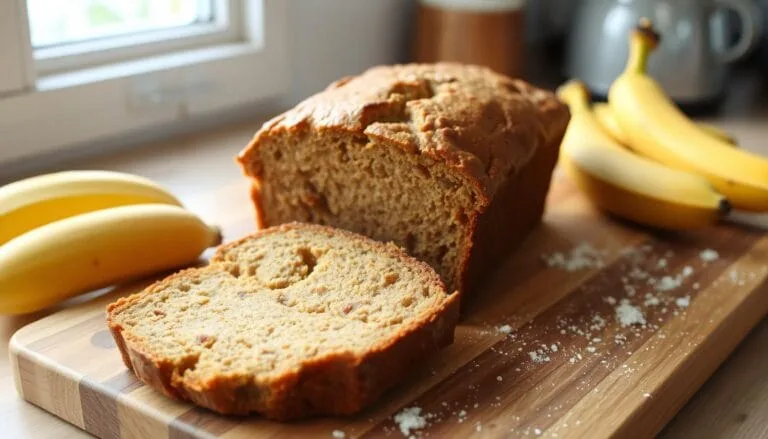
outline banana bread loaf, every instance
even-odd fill
[[[253,179],[252,193],[260,226],[270,226],[291,221],[315,222],[359,232],[378,240],[395,242],[436,269],[450,290],[464,291],[482,278],[486,270],[493,267],[541,218],[551,176],[570,112],[553,94],[481,67],[443,63],[384,66],[371,69],[358,76],[341,79],[263,126],[237,158],[246,175]]]
[[[207,267],[184,270],[108,307],[106,319],[127,367],[147,384],[174,398],[185,399],[224,414],[262,413],[268,417],[283,420],[318,414],[344,415],[359,411],[406,375],[420,361],[452,342],[458,311],[458,294],[447,295],[439,277],[429,266],[407,255],[402,249],[351,233],[316,225],[288,224],[262,231],[220,248]]]

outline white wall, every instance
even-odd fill
[[[305,97],[321,90],[331,82],[343,76],[358,73],[372,65],[407,61],[410,57],[416,1],[412,0],[290,0],[289,22],[291,27],[289,47],[291,52],[292,90],[282,103],[288,108]]]

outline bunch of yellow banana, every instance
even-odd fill
[[[666,95],[657,82],[647,75],[646,69],[648,57],[659,43],[659,37],[648,20],[641,20],[640,24],[632,33],[630,40],[630,54],[626,69],[614,82],[609,90],[608,101],[613,114],[627,137],[631,148],[638,153],[671,167],[696,173],[704,177],[737,208],[752,211],[768,211],[768,159],[737,148],[703,130],[683,113]]]
[[[734,147],[736,142],[725,132],[715,127],[694,123],[666,96],[662,89],[646,72],[647,59],[660,40],[649,21],[643,19],[630,38],[630,54],[626,69],[615,81],[609,90],[608,103],[590,107],[589,96],[583,84],[574,80],[560,87],[557,94],[569,105],[572,117],[563,141],[560,160],[573,180],[592,201],[600,207],[621,217],[643,224],[666,229],[687,229],[709,225],[721,219],[732,207],[754,211],[768,211],[768,160]]]
[[[0,313],[9,314],[27,313],[47,307],[72,296],[127,280],[193,263],[205,249],[221,242],[220,230],[204,223],[196,216],[182,207],[180,202],[165,189],[146,179],[127,174],[102,171],[70,171],[34,177],[0,187]]]
[[[584,84],[578,81],[571,81],[557,89],[558,96],[569,106],[571,117],[561,148],[560,163],[577,186],[599,207],[618,216],[646,225],[668,229],[684,229],[706,226],[712,224],[729,211],[729,205],[723,196],[714,191],[706,179],[694,174],[670,168],[642,156],[637,155],[620,145],[605,133],[590,106],[589,94]]]

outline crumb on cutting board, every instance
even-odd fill
[[[622,327],[625,327],[637,324],[642,325],[646,325],[646,320],[644,315],[640,308],[632,305],[627,300],[622,300],[621,304],[615,308],[616,318],[619,323]]]
[[[699,254],[700,259],[704,262],[711,262],[715,261],[719,259],[719,254],[716,250],[710,249],[703,249]]]
[[[393,419],[398,426],[401,432],[405,437],[409,437],[412,430],[420,430],[427,426],[427,416],[422,414],[422,407],[408,407],[396,414]]]
[[[551,254],[542,256],[549,267],[561,268],[568,272],[573,272],[585,269],[594,268],[599,268],[604,266],[601,253],[590,244],[586,242],[582,242],[566,253],[560,252],[555,252]]]
[[[534,351],[529,351],[528,354],[530,358],[533,363],[545,363],[550,361],[550,357],[541,349],[538,349]]]

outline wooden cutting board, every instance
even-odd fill
[[[17,387],[22,397],[90,433],[104,438],[271,437],[403,437],[394,415],[406,411],[426,425],[407,432],[418,437],[566,437],[571,438],[644,437],[656,434],[768,311],[768,237],[760,230],[730,225],[679,235],[655,234],[600,215],[564,180],[556,175],[544,222],[466,304],[454,344],[413,372],[413,376],[359,416],[348,418],[320,418],[283,425],[256,417],[226,417],[167,398],[139,383],[124,366],[104,322],[104,306],[119,296],[139,290],[145,283],[122,287],[93,300],[40,320],[16,332],[10,344]]]

